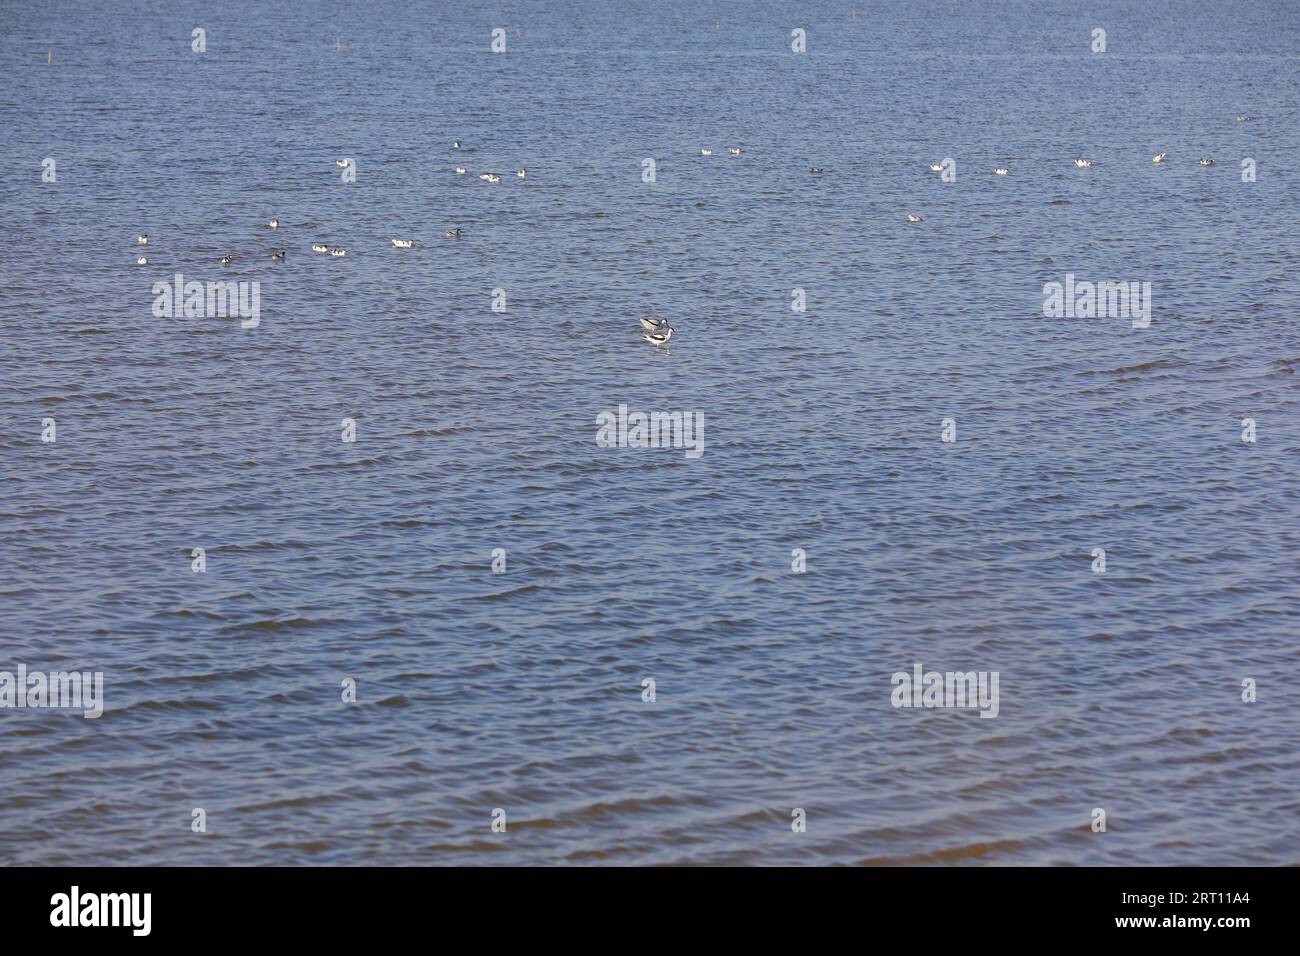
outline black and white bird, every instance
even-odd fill
[[[727,150],[731,156],[740,156],[742,153],[742,149],[738,147],[731,147]]]
[[[1155,155],[1152,159],[1153,163],[1158,164],[1162,164],[1166,161],[1167,157],[1167,153],[1162,152]]]
[[[483,173],[478,178],[489,183],[497,183],[501,181],[501,176],[494,173]]]
[[[1198,164],[1204,167],[1208,167],[1214,165],[1214,161],[1209,158],[1201,158]]]
[[[222,265],[230,265],[233,260],[232,256],[228,255],[223,255],[220,260]]]
[[[810,170],[811,174],[818,175],[824,173],[824,169],[821,167],[813,166]]]
[[[329,253],[332,257],[345,257],[347,253],[346,249],[339,247],[332,247]]]
[[[272,261],[284,261],[285,257],[285,253],[282,249],[272,253],[270,257]]]
[[[325,244],[317,243],[311,244],[311,250],[316,253],[324,253],[328,252],[328,248]]]
[[[712,155],[712,150],[707,148],[702,148],[699,155],[707,157]]]
[[[920,216],[908,213],[907,216],[907,221],[911,223],[918,223],[923,221],[923,218]]]
[[[675,330],[670,326],[665,325],[664,330],[643,334],[642,338],[646,341],[654,345],[657,349],[667,344],[673,335]]]
[[[644,328],[649,332],[655,332],[662,331],[668,324],[667,319],[660,319],[656,320],[647,318],[640,318],[639,321]]]
[[[516,171],[516,176],[519,178],[526,178],[527,172],[525,168],[521,168]]]
[[[455,140],[457,141],[453,141],[452,146],[453,149],[461,149],[461,144],[459,140]]]
[[[400,249],[409,249],[414,247],[414,240],[408,239],[401,239],[393,238],[391,241],[393,246]]]
[[[148,261],[147,257],[143,256],[139,256],[137,259],[137,265],[147,265]]]
[[[349,164],[351,160],[344,158],[346,159],[339,159],[335,161],[335,165],[340,168],[346,168]]]
[[[278,229],[280,225],[280,221],[274,218],[268,222],[268,226],[273,229]]]
[[[463,166],[456,166],[455,169],[456,174],[463,175],[467,173],[467,168]]]
[[[930,164],[929,169],[933,172],[942,172],[944,167],[940,164]]]
[[[464,234],[461,228],[457,227],[444,233],[445,238],[452,239],[459,239]]]
[[[137,243],[141,245],[147,245],[149,242],[149,236],[146,234],[141,234],[137,236]]]
[[[1009,169],[1005,167],[997,167],[994,171],[995,175],[1001,176],[1005,176],[1009,174]]]

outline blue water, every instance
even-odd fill
[[[0,5],[0,198],[6,233],[0,278],[0,669],[103,671],[105,714],[0,709],[0,864],[1276,864],[1300,862],[1297,675],[1300,515],[1297,301],[1300,7],[1293,3],[870,3],[682,2],[514,2],[508,5],[91,3]],[[1000,713],[891,707],[892,673],[927,669],[1000,673]],[[175,275],[260,282],[261,319],[154,317],[151,286]],[[618,407],[702,412],[706,451],[596,447],[596,415]],[[1043,318],[1043,283],[1077,279],[1152,283],[1151,326],[1119,318]],[[676,333],[667,351],[640,340],[639,315],[668,317]],[[312,254],[313,241],[348,248],[346,259]],[[794,27],[807,30],[807,54],[790,51]],[[927,169],[953,157],[954,183]]]

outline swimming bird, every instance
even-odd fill
[[[941,164],[930,164],[929,169],[933,172],[942,172],[943,168]]]
[[[1084,168],[1090,168],[1093,164],[1093,160],[1079,158],[1074,161],[1075,167]]]
[[[810,170],[811,174],[819,175],[823,173],[824,169],[821,167],[813,166]]]
[[[147,257],[143,256],[139,256],[137,259],[137,265],[147,265],[148,261]]]
[[[149,242],[149,236],[146,234],[141,234],[137,236],[137,243],[141,245],[147,245]]]
[[[455,173],[459,175],[463,175],[467,173],[467,168],[463,166],[456,166],[455,169]]]
[[[1198,164],[1204,167],[1208,167],[1214,165],[1214,161],[1209,158],[1201,158]]]
[[[923,217],[908,213],[907,216],[907,222],[914,223],[923,222]]]
[[[347,255],[346,249],[338,247],[330,248],[330,255],[334,257],[343,257]]]
[[[1005,167],[998,167],[994,169],[995,175],[1001,176],[1005,176],[1009,174],[1009,169]]]
[[[661,331],[668,324],[666,319],[655,320],[646,318],[640,318],[639,320],[642,325],[647,331],[652,332]]]
[[[699,151],[701,156],[712,156],[712,149],[703,148]]]
[[[516,173],[517,178],[526,178],[527,173],[525,168],[520,168]]]
[[[311,251],[318,253],[324,253],[328,252],[328,247],[324,244],[318,243],[314,243],[311,247]]]
[[[666,345],[671,338],[675,331],[671,326],[667,326],[665,331],[659,332],[654,332],[642,335],[642,339],[655,345],[656,349]]]
[[[461,149],[461,144],[459,140],[455,140],[457,141],[453,141],[452,146],[453,149]]]
[[[278,229],[280,225],[279,219],[273,219],[268,222],[268,226],[273,229]]]
[[[464,234],[461,228],[457,227],[444,233],[445,238],[452,239],[459,239]]]
[[[1163,164],[1167,157],[1167,153],[1162,152],[1155,155],[1152,159],[1153,163],[1159,164]]]
[[[492,173],[483,173],[478,178],[489,183],[495,183],[500,182],[501,178],[500,175]]]
[[[390,240],[394,247],[401,249],[408,249],[414,247],[414,240],[408,239],[399,239],[395,238]]]
[[[220,261],[222,265],[230,265],[234,259],[229,255],[223,255]]]
[[[1243,123],[1249,121],[1250,117],[1243,115],[1239,115],[1235,118],[1237,123]]]
[[[728,149],[729,154],[733,156],[741,156],[742,152],[741,148],[736,147],[732,147]]]
[[[283,261],[285,258],[285,253],[282,249],[272,253],[270,257],[272,261]]]
[[[339,159],[335,161],[335,165],[340,168],[346,168],[349,164],[351,160],[344,158],[346,159]]]

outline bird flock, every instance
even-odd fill
[[[640,318],[640,322],[645,331],[640,338],[655,346],[656,350],[665,348],[676,331],[665,319]],[[347,257],[347,249],[318,242],[310,245],[312,252],[338,258]],[[390,241],[395,249],[413,249],[419,244],[414,239],[393,237]],[[485,170],[477,176],[489,185],[501,182],[502,174]],[[1075,167],[1083,169],[1094,167],[1094,160],[1080,156],[1074,160]],[[444,238],[454,240],[462,238],[464,234],[461,228],[455,227],[443,233]],[[1154,164],[1164,165],[1168,158],[1168,153],[1163,151],[1151,157]],[[270,260],[277,262],[285,261],[285,251],[280,249],[271,253]],[[906,219],[908,223],[919,223],[925,221],[922,216],[907,212]],[[237,257],[227,254],[220,257],[222,266],[231,266]],[[335,166],[344,169],[350,167],[352,160],[344,158],[335,160]],[[1009,167],[999,166],[992,171],[996,175],[1002,177],[1009,175]],[[468,175],[469,167],[457,164],[453,169],[456,175]],[[278,230],[282,224],[278,218],[273,218],[265,224],[272,230]],[[147,234],[139,234],[136,241],[138,245],[147,246],[151,240]],[[738,157],[743,153],[741,147],[727,147],[727,155]],[[940,163],[930,163],[929,170],[941,174],[946,167]],[[450,145],[453,150],[469,152],[458,139]],[[702,157],[711,157],[714,149],[703,146],[698,153]],[[1204,157],[1199,160],[1200,167],[1214,166],[1214,159]],[[812,166],[809,173],[821,176],[825,171],[824,167]],[[521,179],[527,178],[527,170],[521,166],[514,175]],[[1236,115],[1236,123],[1245,123],[1251,119],[1248,115]],[[146,266],[149,261],[146,255],[138,255],[137,264]]]

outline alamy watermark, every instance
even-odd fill
[[[1145,329],[1150,325],[1152,304],[1151,283],[1134,281],[1106,282],[1076,281],[1073,273],[1067,273],[1064,284],[1053,281],[1043,285],[1044,300],[1042,315],[1047,318],[1090,318],[1094,317],[1131,318],[1133,329]]]
[[[686,459],[699,459],[704,452],[704,417],[702,411],[644,412],[635,411],[630,413],[626,404],[619,404],[617,412],[605,410],[599,413],[595,422],[599,426],[595,440],[598,447],[639,448],[684,448]]]
[[[0,671],[0,708],[29,709],[81,709],[85,718],[99,718],[103,712],[103,672],[29,672],[25,664],[19,663],[16,672]]]
[[[151,291],[156,297],[151,308],[154,317],[217,318],[237,317],[241,319],[241,327],[247,329],[256,328],[260,322],[260,284],[259,280],[243,281],[186,281],[182,273],[175,273],[173,282],[163,280],[154,283]]]
[[[915,662],[912,673],[899,671],[892,675],[891,682],[895,686],[891,694],[891,703],[896,708],[956,708],[979,707],[981,718],[993,718],[999,714],[999,672],[976,671],[943,673],[935,671],[924,672],[921,662]]]

